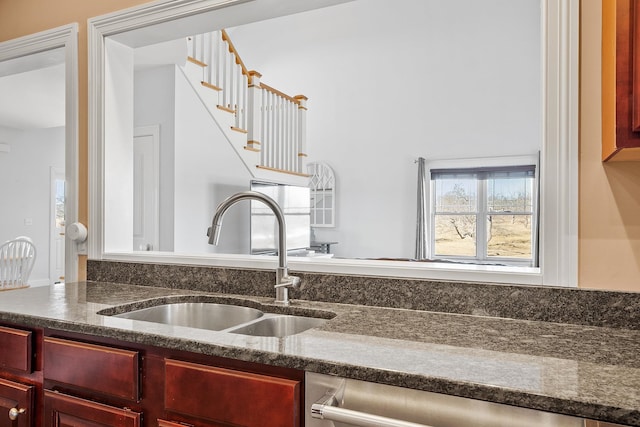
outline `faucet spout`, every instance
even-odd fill
[[[255,191],[246,191],[237,193],[224,200],[217,208],[212,221],[212,225],[208,230],[207,234],[209,238],[208,243],[214,245],[218,244],[223,217],[227,210],[233,205],[242,200],[255,200],[260,201],[267,205],[272,211],[276,217],[278,225],[278,267],[276,270],[276,282],[275,286],[276,294],[276,298],[275,302],[284,305],[289,305],[288,288],[297,288],[300,282],[300,278],[288,275],[286,240],[286,225],[284,215],[280,207],[271,197]]]

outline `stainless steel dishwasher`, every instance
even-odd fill
[[[429,392],[415,390],[312,373],[307,373],[305,395],[305,427],[312,427],[461,427],[584,427],[584,419],[501,404]]]

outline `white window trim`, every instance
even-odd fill
[[[78,221],[78,172],[79,168],[78,147],[78,23],[73,23],[52,29],[10,40],[0,43],[0,61],[8,60],[59,48],[64,49],[65,65],[65,221],[68,226]],[[78,276],[78,259],[79,251],[78,244],[65,237],[65,281],[70,282],[76,281]]]
[[[452,260],[464,262],[483,264],[492,264],[503,263],[515,267],[531,267],[531,262],[535,263],[536,258],[539,258],[539,250],[534,241],[536,232],[539,227],[538,220],[539,202],[538,186],[539,176],[539,157],[534,155],[524,156],[505,156],[486,158],[451,159],[441,160],[435,160],[426,163],[427,173],[431,183],[428,187],[427,193],[429,204],[430,251],[433,255],[433,260]],[[431,169],[474,169],[484,167],[515,167],[521,165],[535,165],[535,175],[533,195],[532,242],[532,260],[520,260],[516,258],[498,257],[486,257],[478,255],[476,257],[468,256],[435,255],[435,217],[434,182],[430,177]],[[486,199],[486,184],[482,184],[477,179],[478,187],[477,198],[479,202]],[[486,254],[487,246],[483,239],[476,239],[476,245],[477,254]],[[484,236],[487,228],[478,222],[478,228],[484,230],[478,231],[477,236]],[[472,214],[488,216],[489,212],[478,207],[479,211]],[[501,215],[499,212],[494,215]]]
[[[307,165],[308,172],[311,176],[309,186],[311,193],[311,197],[317,202],[318,193],[320,193],[323,200],[321,209],[314,204],[311,205],[311,227],[324,228],[332,228],[336,226],[336,180],[334,171],[326,162],[318,161],[316,162],[309,162]],[[322,221],[318,223],[318,211],[322,212]],[[330,221],[326,220],[326,212],[330,212],[331,217]],[[331,203],[326,205],[326,198],[329,194]],[[330,183],[330,188],[325,188],[322,184]],[[314,185],[313,180],[319,181]]]
[[[541,161],[541,209],[540,269],[491,268],[487,266],[461,267],[452,268],[447,265],[417,265],[413,263],[353,260],[311,261],[290,260],[290,268],[300,271],[403,277],[413,278],[567,286],[577,286],[578,257],[578,162],[579,0],[541,0],[542,43],[541,54],[542,58],[543,118]],[[89,120],[90,222],[89,259],[101,259],[257,268],[275,268],[275,261],[246,256],[227,256],[183,255],[156,253],[136,254],[130,253],[105,253],[103,246],[103,223],[102,219],[103,195],[103,99],[104,79],[102,75],[105,37],[139,28],[148,28],[147,35],[154,33],[152,26],[188,16],[195,16],[225,7],[265,5],[261,1],[217,0],[161,0],[91,19],[88,22],[89,52]]]

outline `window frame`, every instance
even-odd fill
[[[510,156],[491,158],[453,159],[432,161],[427,164],[427,174],[429,181],[429,196],[429,239],[430,251],[433,260],[445,261],[450,260],[481,265],[497,265],[535,267],[539,265],[540,244],[538,236],[540,211],[539,183],[539,155],[528,155],[526,156]],[[485,177],[491,172],[481,171],[482,168],[511,168],[516,169],[533,164],[535,169],[532,193],[531,232],[531,258],[522,258],[489,256],[487,241],[487,220],[490,215],[507,215],[502,213],[490,212],[487,205],[488,181]],[[447,170],[468,170],[470,174],[474,176],[476,187],[476,206],[474,211],[464,212],[437,212],[436,205],[436,193],[435,189],[436,181],[432,178],[431,172],[436,169],[443,172]],[[476,229],[474,241],[476,252],[476,256],[454,255],[438,255],[435,250],[436,236],[436,215],[444,214],[476,216]],[[530,214],[527,212],[510,212],[509,215]]]
[[[313,262],[290,260],[291,267],[297,270],[333,274],[367,275],[438,280],[508,283],[535,285],[578,287],[578,184],[579,38],[580,0],[541,0],[542,30],[541,34],[543,117],[541,142],[540,237],[538,268],[515,268],[372,260],[347,259],[315,260]],[[163,25],[163,36],[167,35],[165,28],[176,28],[180,19],[193,19],[199,22],[208,12],[220,16],[221,7],[244,6],[244,0],[159,0],[93,18],[87,20],[89,81],[88,94],[89,188],[89,222],[88,259],[249,268],[272,268],[274,261],[248,256],[217,255],[213,256],[185,255],[156,253],[108,252],[104,251],[103,182],[104,117],[103,113],[104,75],[104,43],[107,36],[118,34],[125,36],[134,30],[146,37],[158,35],[157,25]]]

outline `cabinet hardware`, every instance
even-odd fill
[[[27,411],[23,408],[17,409],[19,408],[13,407],[15,408],[11,408],[8,413],[9,419],[13,421],[17,420],[18,416],[26,412]]]

